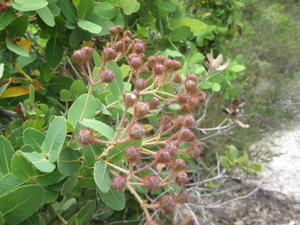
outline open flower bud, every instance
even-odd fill
[[[188,128],[183,128],[179,131],[181,132],[181,136],[180,139],[185,142],[192,142],[194,141],[196,137],[194,133]]]
[[[142,42],[138,42],[134,44],[133,47],[133,52],[138,53],[136,54],[140,54],[144,52],[145,50],[145,44]]]
[[[153,70],[154,74],[157,75],[161,75],[165,73],[165,68],[163,64],[160,64],[158,63],[154,65]]]
[[[140,124],[137,123],[132,126],[131,127],[129,130],[129,134],[130,138],[135,139],[141,139],[144,135],[145,137],[146,132],[146,129]]]
[[[143,180],[143,186],[151,192],[159,188],[160,186],[160,177],[159,179],[158,175],[154,174],[149,174],[151,175],[147,175]]]
[[[114,80],[115,76],[115,75],[112,70],[106,69],[103,71],[102,71],[100,75],[101,77],[102,82],[106,83],[110,83]]]
[[[136,103],[138,99],[136,95],[133,93],[128,93],[124,94],[124,102],[126,107],[128,108],[132,106]]]
[[[190,202],[190,196],[188,192],[189,191],[183,190],[181,191],[176,195],[175,200],[176,203],[182,204]]]
[[[170,152],[165,149],[162,149],[158,151],[156,156],[155,159],[156,157],[156,162],[159,163],[169,163],[171,160],[171,156]]]
[[[129,58],[129,64],[135,69],[139,69],[143,64],[143,62],[141,58],[139,57],[133,57],[135,56]]]
[[[172,168],[174,171],[180,171],[186,169],[186,164],[184,160],[179,158],[175,159],[173,163]]]
[[[115,51],[118,52],[123,52],[123,41],[121,40],[119,41],[117,41],[114,46]]]
[[[159,99],[157,97],[153,97],[149,100],[149,104],[150,110],[155,109],[158,107],[159,103]]]
[[[170,152],[171,155],[174,155],[177,151],[179,148],[178,144],[174,141],[170,141],[165,144],[165,149],[169,152]]]
[[[114,60],[116,58],[117,54],[115,50],[113,48],[109,47],[104,47],[104,50],[103,48],[102,54],[103,60],[107,62],[108,61]]]
[[[79,130],[77,140],[78,142],[84,145],[88,145],[94,143],[95,137],[94,132],[89,129],[87,129],[83,128]]]
[[[199,77],[197,75],[193,74],[187,74],[186,80],[190,80],[197,81]]]
[[[123,176],[118,176],[114,177],[111,181],[111,185],[114,190],[120,191],[124,191],[126,187],[127,178]]]
[[[185,86],[186,91],[189,93],[195,93],[193,92],[197,91],[197,82],[192,80],[186,80],[184,84]]]
[[[165,195],[159,198],[159,207],[164,210],[167,211],[174,210],[176,208],[176,204],[174,200],[174,197],[171,195]]]
[[[140,149],[134,146],[132,146],[128,147],[125,151],[125,154],[128,161],[132,163],[136,163],[140,160],[141,154]]]
[[[175,183],[180,186],[181,186],[185,185],[189,183],[189,179],[187,173],[186,173],[182,171],[181,171],[177,173],[175,177]]]
[[[157,221],[153,220],[148,220],[150,221],[147,221],[145,225],[159,225],[161,224]]]
[[[140,119],[142,118],[150,112],[150,109],[148,104],[143,102],[137,102],[134,108],[134,115],[136,119]]]
[[[144,89],[146,86],[146,81],[144,79],[140,78],[139,78],[134,81],[134,85],[135,89],[140,91]]]
[[[182,81],[181,75],[178,73],[177,73],[173,75],[172,81],[175,83],[181,83]]]
[[[190,115],[186,115],[184,118],[184,123],[182,124],[186,127],[190,128],[194,126],[196,122],[194,116],[192,114],[188,114]]]

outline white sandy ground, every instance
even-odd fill
[[[254,151],[256,151],[265,146],[268,146],[276,155],[270,163],[265,164],[265,169],[260,180],[263,182],[262,187],[263,189],[271,191],[279,192],[287,196],[290,200],[300,201],[300,125],[291,130],[281,131],[275,133],[257,143],[250,148]]]

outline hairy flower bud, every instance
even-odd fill
[[[148,104],[143,102],[137,102],[134,108],[134,115],[136,119],[140,119],[142,118],[150,112],[150,109]]]
[[[195,93],[193,92],[197,91],[197,82],[192,80],[186,80],[184,84],[185,86],[186,91],[189,93]]]
[[[169,152],[170,152],[171,155],[174,155],[177,151],[179,149],[179,145],[174,141],[168,141],[165,145],[165,149]]]
[[[94,132],[92,130],[84,128],[83,128],[79,130],[77,140],[78,142],[84,145],[88,145],[94,143],[95,137]]]
[[[167,71],[172,71],[173,69],[173,60],[167,58],[164,62],[165,67]]]
[[[139,69],[143,64],[142,58],[133,56],[129,58],[129,64],[135,69]]]
[[[163,64],[160,64],[158,63],[154,65],[153,70],[154,74],[157,75],[161,75],[165,73],[165,68]]]
[[[119,33],[121,32],[122,28],[121,26],[114,26],[110,28],[109,31],[109,32],[111,36],[115,36]]]
[[[75,63],[80,64],[82,64],[86,62],[86,59],[84,51],[83,52],[80,48],[79,50],[75,50],[72,55],[72,57]]]
[[[186,103],[188,101],[189,97],[186,93],[179,93],[179,95],[178,93],[175,101],[179,103]]]
[[[173,75],[172,81],[175,83],[181,83],[182,81],[181,75],[178,73],[177,73]]]
[[[148,57],[147,61],[149,68],[152,68],[156,62],[156,57],[155,56],[152,56]]]
[[[188,128],[190,128],[194,126],[196,122],[194,116],[192,114],[188,114],[190,115],[186,115],[184,118],[184,122],[183,125]]]
[[[182,171],[181,171],[177,173],[175,177],[175,183],[180,186],[182,186],[189,183],[189,179],[187,173],[186,173]]]
[[[111,185],[114,190],[120,191],[124,191],[124,190],[126,187],[127,178],[123,176],[118,176],[114,177],[111,181]]]
[[[144,52],[145,52],[145,44],[142,42],[138,42],[134,44],[133,47],[133,52],[138,53],[136,54],[140,54]]]
[[[115,75],[112,70],[106,69],[103,71],[102,71],[100,75],[101,77],[102,82],[106,83],[110,83],[114,80],[115,76]]]
[[[167,115],[164,115],[160,117],[160,127],[161,127],[163,131],[169,129],[172,125],[173,127],[174,122],[172,118],[173,117],[171,117]]]
[[[126,107],[128,108],[132,106],[136,103],[138,99],[136,95],[133,93],[128,93],[124,94],[124,102]]]
[[[128,147],[125,151],[125,154],[128,161],[132,163],[136,163],[140,160],[141,154],[140,149],[134,146],[132,146]]]
[[[117,54],[115,50],[113,48],[109,47],[104,47],[104,50],[103,48],[102,54],[103,60],[107,62],[108,61],[114,60],[116,58]]]
[[[123,33],[124,38],[125,36],[130,37],[132,37],[132,32],[129,30],[125,30]]]
[[[180,62],[176,60],[173,60],[173,71],[176,71],[182,68],[182,66]]]
[[[135,124],[134,125],[130,127],[129,131],[129,135],[131,139],[141,139],[144,135],[145,137],[146,131],[146,129],[140,124],[137,123]]]
[[[162,209],[166,211],[174,210],[176,208],[176,204],[174,200],[174,196],[170,195],[165,195],[159,198],[159,207]]]
[[[183,128],[180,130],[181,134],[180,139],[185,142],[192,142],[194,141],[196,137],[194,133],[188,128]]]
[[[166,57],[162,55],[158,55],[157,57],[156,55],[156,62],[163,64],[167,58]]]
[[[121,40],[119,41],[117,41],[114,46],[115,51],[118,52],[123,52],[123,41]]]
[[[135,89],[139,91],[143,90],[146,86],[146,82],[143,78],[139,78],[134,81],[134,85]]]
[[[190,80],[197,81],[199,77],[197,75],[193,74],[187,74],[186,80]]]
[[[188,151],[188,154],[193,158],[195,159],[201,156],[202,152],[200,145],[193,145],[192,148],[191,147]]]
[[[158,151],[155,158],[156,158],[156,162],[159,163],[169,163],[171,160],[171,156],[170,152],[165,149],[162,149]]]
[[[128,49],[132,42],[132,40],[129,36],[125,36],[123,39],[124,46],[126,50]]]
[[[190,202],[190,196],[188,192],[189,191],[183,190],[181,191],[176,195],[175,200],[176,203],[182,204]]]
[[[151,192],[159,188],[160,186],[160,177],[159,179],[158,175],[154,174],[149,174],[151,175],[147,175],[143,180],[143,186]]]
[[[176,158],[178,159],[175,159],[172,165],[172,169],[175,171],[180,171],[186,169],[186,164],[184,160],[180,158]]]
[[[152,97],[149,101],[149,106],[150,110],[155,109],[158,107],[159,103],[159,99],[156,97]]]

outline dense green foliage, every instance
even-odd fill
[[[203,106],[207,96],[216,95],[220,98],[232,99],[238,92],[238,88],[234,81],[240,77],[245,69],[239,56],[230,62],[224,62],[221,53],[216,57],[208,53],[212,50],[217,53],[226,52],[229,41],[240,31],[239,20],[239,10],[242,5],[240,0],[217,1],[131,0],[108,0],[104,1],[86,0],[34,0],[30,1],[16,0],[8,2],[9,8],[0,9],[0,101],[1,113],[6,117],[1,117],[0,156],[0,224],[86,224],[90,221],[107,224],[112,221],[123,220],[138,220],[143,212],[136,200],[132,190],[121,192],[111,188],[112,177],[116,175],[114,169],[125,170],[130,167],[123,152],[130,145],[139,147],[155,140],[155,130],[160,128],[158,117],[165,115],[177,116],[181,114],[193,113],[199,121],[193,128],[197,128],[196,135],[206,141],[211,135],[209,127],[225,121],[222,125],[238,125],[247,127],[236,118],[235,105],[231,105],[229,116],[222,114],[215,118],[205,118],[207,109]],[[164,81],[156,88],[158,80],[154,80],[148,91],[140,91],[141,97],[140,101],[148,102],[152,95],[159,96],[163,106],[161,110],[154,110],[142,121],[151,135],[148,139],[117,142],[123,120],[123,115],[134,118],[135,113],[131,107],[128,111],[122,95],[137,90],[131,76],[135,70],[129,55],[130,51],[121,53],[115,61],[105,60],[104,47],[116,47],[116,41],[123,40],[126,32],[119,35],[109,35],[109,29],[117,24],[135,31],[132,38],[136,44],[143,40],[147,47],[145,55],[162,55],[181,62],[180,75],[185,82],[195,79],[185,78],[190,72],[197,76],[197,98],[200,93],[204,96],[197,109],[171,99],[188,88],[184,81],[179,85]],[[238,166],[249,173],[255,174],[261,170],[261,165],[249,162],[247,155],[230,145],[225,151],[215,152],[220,155],[221,165],[230,171]],[[191,174],[197,170],[197,162],[207,169],[207,174],[214,173],[209,169],[216,164],[213,149],[203,158],[195,159],[183,149],[189,149],[189,143],[181,143],[182,150],[176,157],[186,159],[188,166],[187,171]],[[88,128],[107,142],[83,144],[80,134],[80,128]],[[84,66],[76,57],[74,50],[81,49],[86,45],[95,49]],[[112,83],[93,85],[104,68],[114,72],[115,78]],[[145,198],[147,197],[145,188],[137,186],[136,192]],[[142,77],[152,82],[151,70]],[[153,194],[154,198],[168,188],[163,187]],[[211,103],[211,107],[221,112],[221,105]],[[159,149],[153,145],[149,150],[154,155]],[[171,184],[174,191],[178,192],[182,189]],[[144,178],[151,170],[147,170],[140,176]],[[174,75],[173,72],[168,74],[168,80]],[[219,184],[210,182],[211,187]]]

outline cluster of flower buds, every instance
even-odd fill
[[[111,182],[111,187],[118,191],[130,191],[134,196],[138,195],[134,185],[140,185],[148,190],[150,194],[164,186],[175,184],[182,188],[189,183],[189,177],[187,172],[188,166],[186,162],[180,155],[185,154],[193,158],[200,157],[202,152],[201,144],[197,140],[197,136],[194,130],[197,123],[193,113],[199,107],[205,103],[207,96],[205,92],[199,88],[199,77],[194,74],[181,75],[179,70],[183,67],[180,62],[162,55],[158,55],[146,57],[146,45],[142,40],[135,38],[129,30],[123,30],[119,25],[109,28],[111,42],[107,43],[103,48],[101,54],[103,65],[99,73],[101,83],[111,83],[115,77],[115,73],[106,67],[106,62],[113,61],[125,60],[130,67],[130,72],[126,81],[131,84],[132,90],[124,94],[122,99],[125,109],[119,123],[116,128],[115,142],[107,142],[97,139],[92,131],[87,129],[79,129],[77,141],[84,145],[96,142],[117,145],[123,141],[140,140],[142,144],[138,146],[131,145],[124,150],[126,165],[118,170],[118,166],[111,167],[112,172],[115,176]],[[161,196],[156,204],[149,205],[140,202],[145,211],[155,207],[167,211],[174,211],[179,204],[188,203],[190,199],[188,192],[183,190],[173,195],[168,194]],[[73,59],[78,64],[87,64],[92,56],[93,48],[84,47],[73,52]],[[151,125],[150,131],[148,118],[153,111],[158,112],[157,117],[158,124]],[[171,104],[180,104],[180,110],[171,112],[167,107]],[[160,223],[147,216],[146,225],[157,225]],[[165,86],[172,87],[173,91],[165,92]]]

